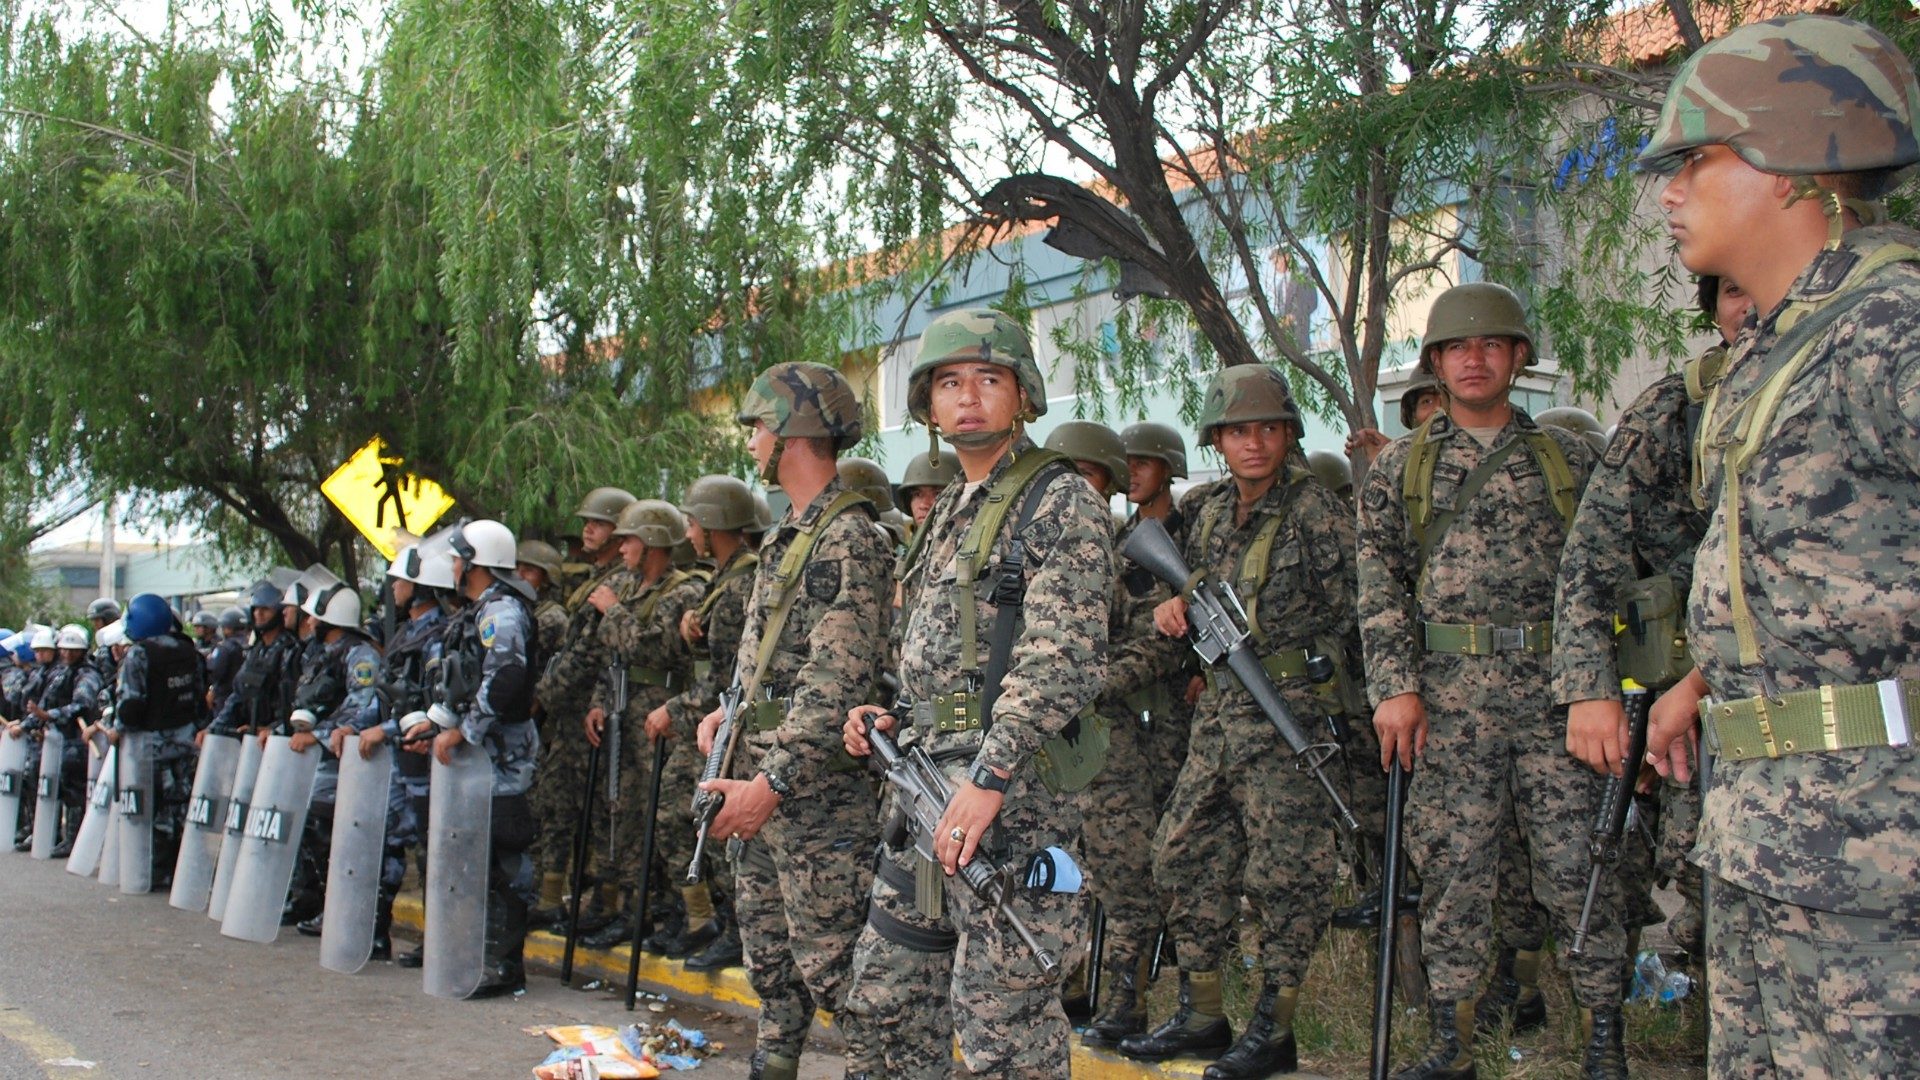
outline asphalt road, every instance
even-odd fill
[[[169,908],[164,893],[132,897],[65,872],[64,863],[39,861],[0,850],[0,1077],[171,1080],[395,1076],[434,1078],[525,1078],[553,1045],[527,1028],[574,1023],[621,1025],[638,1017],[660,1023],[672,1016],[726,1046],[689,1077],[745,1078],[752,1044],[751,1023],[682,1002],[666,1002],[664,1012],[627,1013],[619,996],[564,989],[551,973],[534,972],[524,997],[482,1002],[442,1001],[421,992],[419,972],[375,962],[353,977],[327,971],[318,964],[318,941],[286,929],[273,945],[225,939],[211,919]],[[805,1080],[831,1080],[843,1072],[838,1057],[810,1052],[801,1073]],[[92,1069],[57,1062],[66,1058],[95,1063]]]

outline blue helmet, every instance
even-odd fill
[[[20,663],[33,663],[36,658],[30,646],[29,639],[26,635],[20,635],[14,647],[13,652],[16,661]]]
[[[123,617],[125,630],[129,639],[136,641],[160,635],[173,628],[176,622],[172,609],[161,597],[151,593],[142,593],[131,599]]]
[[[279,608],[283,603],[283,591],[269,579],[263,579],[252,585],[249,604],[253,608]]]

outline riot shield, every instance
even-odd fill
[[[203,740],[186,817],[169,900],[170,907],[186,911],[204,911],[211,896],[213,879],[221,848],[228,803],[241,754],[241,740],[232,737],[209,734]]]
[[[268,944],[277,938],[322,751],[318,745],[298,754],[292,749],[289,736],[272,736],[261,762],[245,825],[221,931],[224,936]]]
[[[18,738],[0,733],[0,834],[11,840],[18,830],[22,800],[31,796],[26,790],[26,769],[30,747],[29,740],[23,735]]]
[[[349,975],[361,969],[370,959],[385,841],[389,789],[394,766],[393,751],[386,743],[376,747],[371,759],[362,760],[359,735],[346,737],[339,770],[322,929],[320,960],[322,967]]]
[[[49,859],[58,839],[61,817],[60,788],[63,770],[65,739],[57,730],[49,727],[44,730],[38,786],[36,812],[30,852],[34,859]]]
[[[119,852],[123,821],[118,786],[120,750],[116,745],[114,751],[113,772],[102,776],[103,786],[110,790],[111,802],[108,809],[103,849],[98,870],[98,882],[105,886],[117,887],[120,879],[120,859]]]
[[[102,855],[112,818],[115,789],[114,779],[117,775],[117,749],[109,745],[103,755],[99,776],[91,788],[82,820],[66,867],[69,873],[90,877],[102,864]]]
[[[118,800],[120,825],[118,838],[119,886],[123,894],[143,894],[151,890],[152,866],[154,771],[153,759],[155,733],[139,731],[123,731],[119,745]]]
[[[430,780],[428,856],[426,886],[423,985],[428,995],[462,1000],[479,987],[484,969],[493,769],[485,749],[463,743],[453,750],[450,767],[434,758]]]
[[[234,869],[240,853],[246,820],[264,752],[257,736],[249,734],[239,739],[239,755],[221,824],[221,844],[207,908],[208,916],[216,921],[223,921],[232,884]]]

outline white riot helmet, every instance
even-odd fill
[[[480,519],[462,523],[454,528],[449,540],[453,555],[469,565],[501,571],[510,576],[517,566],[517,542],[511,530],[499,521]]]
[[[459,525],[452,525],[438,531],[421,540],[416,546],[419,561],[412,579],[419,586],[452,591],[456,586],[453,575],[451,538]]]
[[[321,591],[332,585],[339,584],[341,580],[322,564],[313,563],[284,591],[283,604],[297,607],[308,614],[315,614],[312,604],[314,597]]]
[[[63,650],[67,649],[84,650],[88,648],[87,632],[84,628],[76,624],[69,624],[60,628],[56,638],[56,648]]]
[[[357,631],[361,629],[362,606],[360,597],[355,589],[343,582],[337,581],[314,594],[307,609],[318,621],[334,627]]]
[[[386,577],[417,583],[420,563],[419,544],[409,544],[397,552],[387,572]]]
[[[55,630],[49,626],[36,626],[29,642],[29,647],[36,651],[43,649],[56,649],[57,637]]]
[[[96,643],[99,647],[106,648],[127,644],[128,640],[124,631],[124,624],[122,620],[117,619],[102,627],[96,636]]]

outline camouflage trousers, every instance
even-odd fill
[[[1229,760],[1225,740],[1208,740],[1193,746],[1153,839],[1152,880],[1168,915],[1168,926],[1184,971],[1212,971],[1222,967],[1232,943],[1239,898],[1244,895],[1259,920],[1256,958],[1269,987],[1299,987],[1330,913],[1334,863],[1330,803],[1314,778],[1296,769],[1290,755],[1281,752],[1253,754],[1244,760]],[[1228,714],[1221,724],[1268,724],[1263,715]]]
[[[1065,968],[1045,974],[1015,931],[978,902],[964,886],[948,878],[943,913],[930,917],[917,909],[912,881],[919,858],[909,845],[901,850],[884,849],[872,888],[867,921],[855,949],[847,1012],[864,1018],[880,1051],[887,1080],[933,1080],[950,1076],[955,1035],[968,1073],[1037,1080],[1058,1080],[1069,1073],[1071,1031],[1058,995]],[[1049,846],[1075,853],[1080,820],[1072,803],[1045,790],[1029,767],[1015,776],[991,835],[996,859],[1018,866]],[[1018,891],[1012,902],[1042,947],[1057,957],[1068,957],[1083,944],[1087,929],[1084,894]],[[927,940],[943,937],[951,944],[931,952]],[[964,764],[953,764],[947,771],[957,778]]]
[[[1527,840],[1514,807],[1510,803],[1503,813],[1496,913],[1499,921],[1499,940],[1503,947],[1519,950],[1538,950],[1544,947],[1550,932],[1551,919],[1534,897],[1532,863],[1527,850]]]
[[[1717,1080],[1776,1078],[1912,1078],[1920,1072],[1920,920],[1866,918],[1816,910],[1757,894],[1717,878],[1712,883],[1708,921],[1707,971],[1710,994],[1709,1075]]]
[[[846,1041],[847,1073],[884,1074],[862,1018],[844,1011],[854,947],[866,920],[865,902],[871,890],[877,823],[870,785],[858,774],[832,774],[823,782],[785,800],[754,841],[730,844],[736,911],[748,978],[760,1000],[757,1045],[761,1051],[796,1058],[802,1053],[816,1008],[832,1011]]]
[[[1164,732],[1141,725],[1135,713],[1110,719],[1110,742],[1105,767],[1092,783],[1076,796],[1082,813],[1082,866],[1093,898],[1100,903],[1105,922],[1106,968],[1132,974],[1141,955],[1150,950],[1164,918],[1159,898],[1140,884],[1151,879],[1153,848],[1142,841],[1157,828],[1164,794],[1169,794],[1180,769],[1177,760],[1169,770],[1158,745]]]
[[[1424,676],[1428,739],[1410,788],[1406,824],[1408,852],[1423,881],[1421,918],[1426,967],[1433,995],[1453,1001],[1475,997],[1486,972],[1493,937],[1492,914],[1497,898],[1522,896],[1516,884],[1501,885],[1503,851],[1513,846],[1502,841],[1510,819],[1524,838],[1525,870],[1533,900],[1545,911],[1558,940],[1571,942],[1583,903],[1588,875],[1587,836],[1603,780],[1565,751],[1565,712],[1526,688],[1548,686],[1544,659],[1433,655],[1426,659]],[[1590,926],[1585,957],[1562,956],[1580,1005],[1608,1007],[1620,999],[1625,947],[1616,881],[1608,875]],[[1506,905],[1517,920],[1524,908],[1511,898]]]
[[[536,879],[543,873],[570,874],[573,844],[587,790],[589,746],[581,725],[584,710],[566,709],[553,712],[541,730],[541,757],[528,798],[541,825],[534,844],[527,853],[535,867]]]

